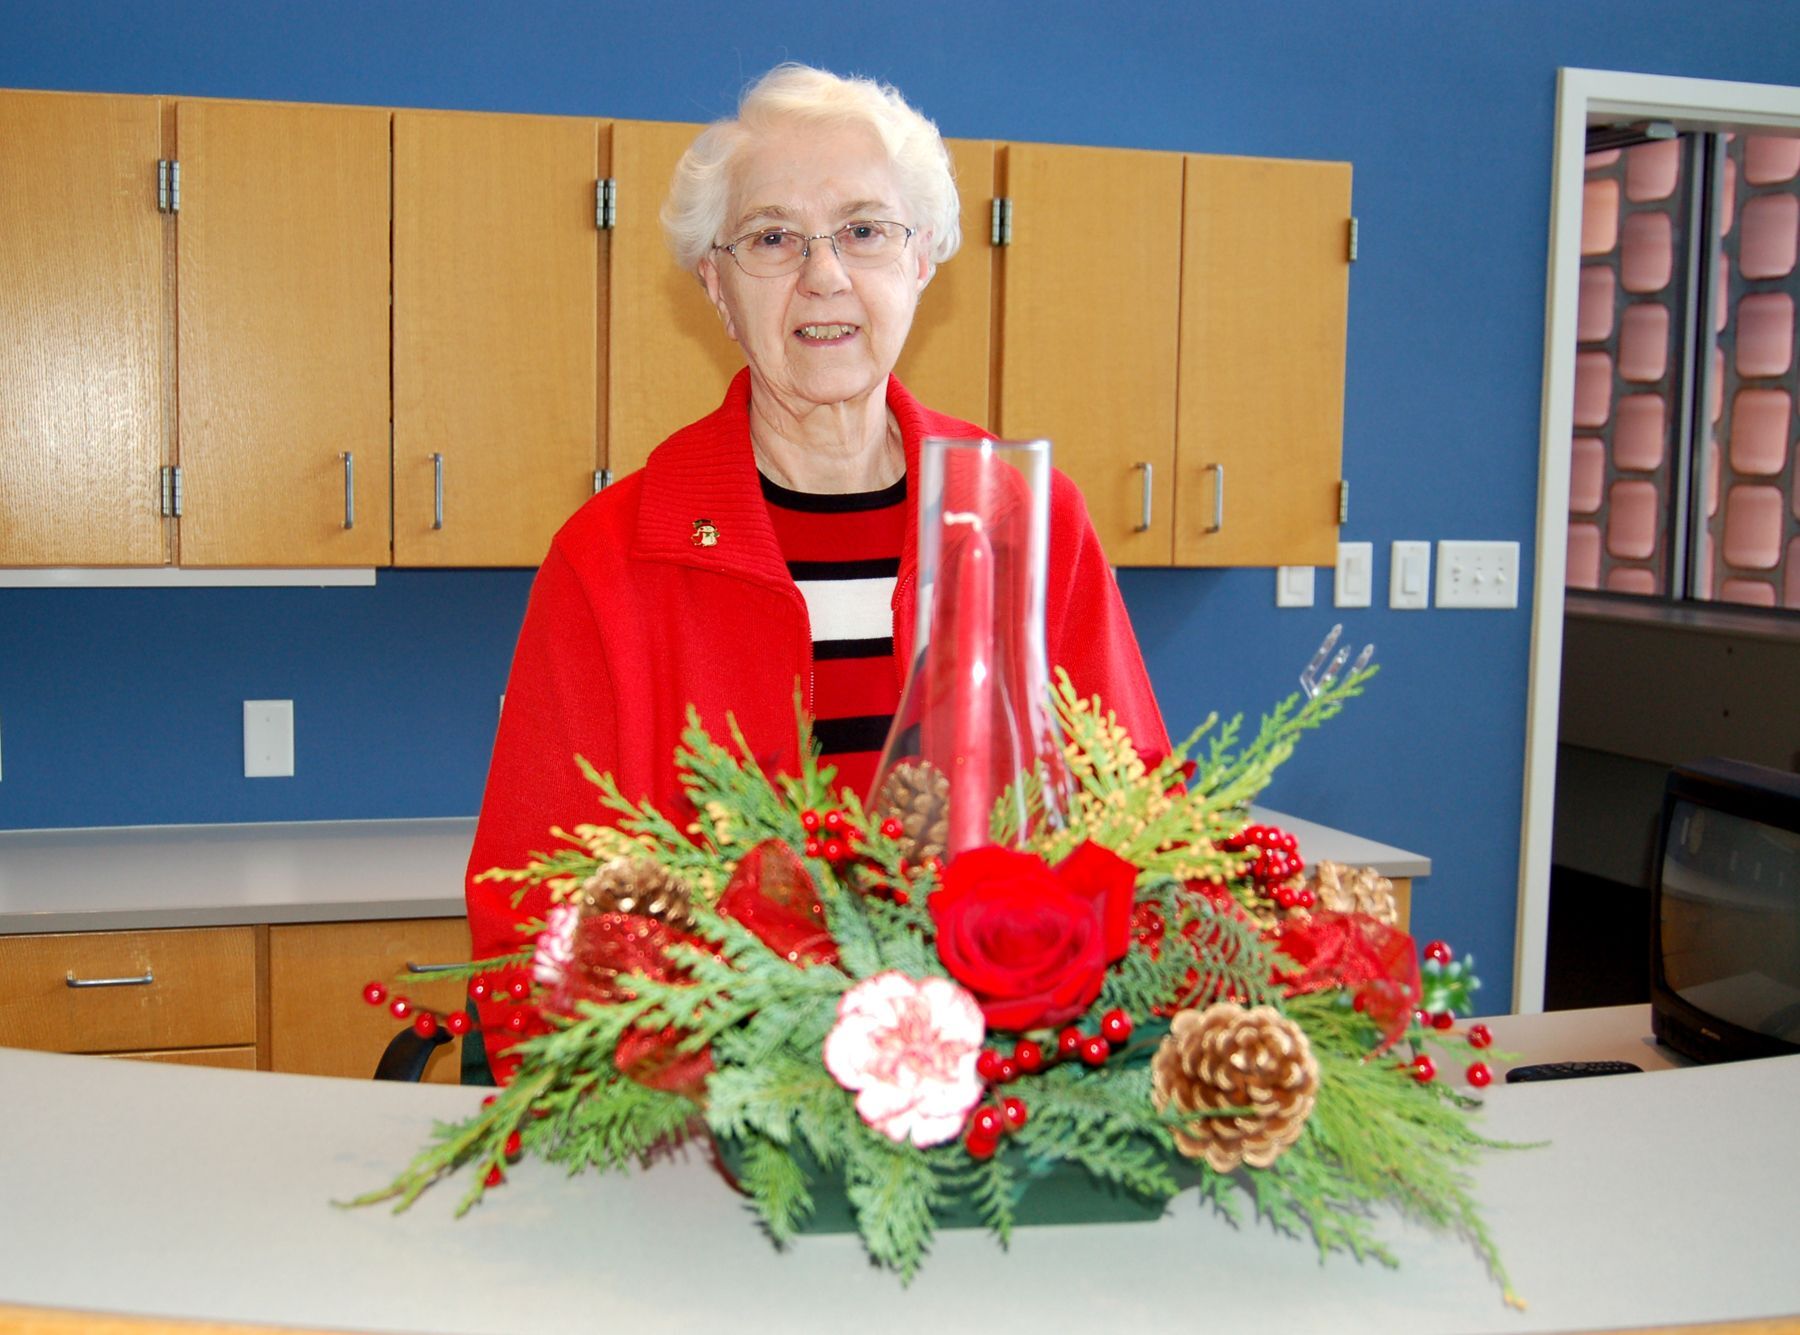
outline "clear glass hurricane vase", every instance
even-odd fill
[[[1060,827],[1066,819],[1068,776],[1051,701],[1045,635],[1051,448],[1049,441],[928,439],[922,445],[919,473],[918,615],[909,676],[870,791],[870,810],[899,817],[920,856],[951,856],[994,842],[1017,846],[1040,826]]]

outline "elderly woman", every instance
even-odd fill
[[[518,924],[543,913],[541,891],[512,906],[512,887],[472,879],[485,868],[521,866],[552,825],[597,817],[594,795],[571,761],[577,753],[616,776],[623,790],[673,810],[682,804],[672,759],[689,703],[717,735],[730,712],[764,765],[789,768],[797,762],[793,702],[798,681],[822,748],[846,785],[861,790],[871,777],[908,668],[896,653],[894,630],[914,625],[916,592],[908,535],[918,523],[908,481],[926,436],[982,437],[982,429],[925,409],[891,375],[922,293],[960,244],[959,204],[947,153],[936,128],[887,86],[784,65],[746,91],[736,116],[705,129],[678,165],[662,218],[676,259],[696,275],[746,361],[715,413],[671,435],[639,470],[592,499],[558,533],[535,581],[513,664],[470,864],[468,911],[478,958],[519,950]],[[1048,651],[1083,693],[1099,693],[1147,750],[1168,744],[1115,582],[1075,487],[1058,474],[1052,492]],[[489,1023],[491,1053],[507,1034]]]

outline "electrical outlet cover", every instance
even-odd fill
[[[292,777],[294,773],[293,706],[291,700],[245,700],[243,704],[244,734],[244,777]]]

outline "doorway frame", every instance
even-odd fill
[[[1800,132],[1800,88],[1566,67],[1559,70],[1552,172],[1536,549],[1525,745],[1524,786],[1515,938],[1512,1010],[1520,1014],[1543,1010],[1561,678],[1582,205],[1589,120],[1667,120],[1684,129],[1763,127]]]

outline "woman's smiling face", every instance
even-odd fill
[[[699,264],[702,279],[730,334],[743,348],[757,390],[772,394],[792,412],[885,394],[886,381],[904,345],[920,293],[930,278],[929,237],[922,232],[909,239],[893,262],[871,269],[845,267],[828,239],[815,240],[798,271],[773,277],[750,276],[726,253],[715,250]],[[747,146],[737,159],[725,240],[734,239],[761,226],[784,228],[808,236],[831,233],[854,219],[892,220],[915,226],[879,138],[868,128],[792,126],[780,129]]]

